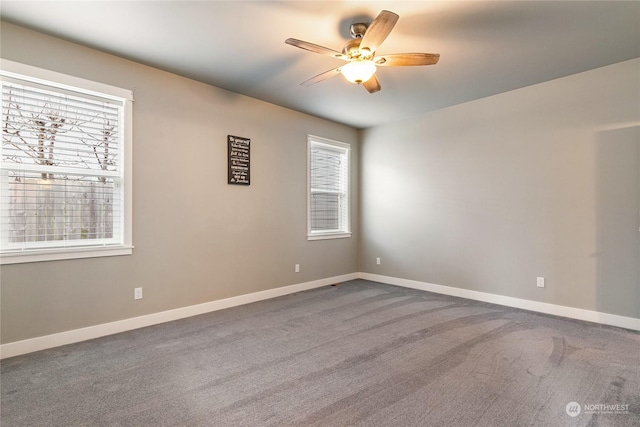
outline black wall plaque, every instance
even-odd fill
[[[250,185],[250,139],[229,135],[228,136],[228,184],[241,185]]]

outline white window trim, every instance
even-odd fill
[[[315,232],[311,232],[311,172],[310,168],[311,160],[311,146],[313,142],[321,143],[346,149],[347,153],[347,159],[349,163],[348,174],[351,170],[350,158],[351,148],[350,144],[344,143],[313,135],[308,135],[307,142],[307,240],[322,240],[331,239],[348,238],[352,236],[351,227],[351,199],[350,176],[347,177],[348,212],[347,219],[347,231]]]
[[[124,131],[123,129],[124,149],[121,153],[123,164],[124,203],[123,212],[123,244],[109,245],[59,247],[54,249],[38,248],[0,254],[0,265],[22,263],[71,259],[127,255],[131,255],[133,250],[132,237],[132,148],[133,134],[132,130],[133,114],[133,91],[116,87],[11,61],[4,59],[0,59],[0,77],[26,78],[34,82],[63,88],[103,97],[111,97],[123,101]]]

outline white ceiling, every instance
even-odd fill
[[[351,1],[89,1],[75,2],[49,1],[41,2],[2,0],[0,10],[2,19],[255,98],[359,128],[364,128],[634,58],[640,57],[640,1],[397,1],[375,2]],[[308,78],[342,64],[340,60],[306,51],[284,44],[286,38],[293,37],[338,50],[349,40],[349,25],[354,22],[370,22],[383,8],[399,14],[400,18],[394,30],[378,50],[378,54],[412,52],[440,53],[440,62],[435,66],[378,68],[382,91],[372,94],[339,76],[309,87],[299,85]]]

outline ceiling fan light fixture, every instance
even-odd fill
[[[359,84],[367,81],[373,76],[376,71],[376,66],[373,61],[367,60],[353,60],[341,67],[341,72],[345,78],[351,82]]]

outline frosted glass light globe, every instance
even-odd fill
[[[359,84],[368,81],[372,77],[376,70],[376,66],[372,61],[364,60],[354,60],[344,65],[341,69],[341,72],[345,78],[351,82]]]

